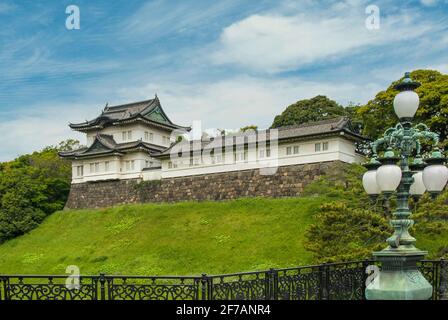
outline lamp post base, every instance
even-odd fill
[[[417,262],[423,259],[427,252],[418,250],[413,247],[402,248],[406,246],[401,246],[398,248],[388,248],[384,250],[373,253],[374,257],[382,263],[382,270],[366,288],[365,293],[367,300],[427,300],[431,298],[433,290],[432,286],[424,277],[418,269]]]

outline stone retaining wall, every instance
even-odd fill
[[[138,179],[109,181],[73,184],[70,193],[66,208],[73,209],[106,207],[129,203],[164,202],[214,200],[224,200],[245,197],[286,197],[299,196],[305,186],[330,170],[340,170],[342,162],[336,161],[334,162],[327,162],[279,167],[276,173],[272,175],[261,175],[258,169],[250,170],[164,179],[156,181],[142,181]]]

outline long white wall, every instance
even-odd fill
[[[108,156],[100,158],[77,160],[72,161],[73,178],[72,183],[78,183],[114,179],[125,179],[140,178],[144,180],[155,180],[166,178],[208,174],[242,170],[272,168],[297,164],[304,164],[338,160],[347,163],[362,162],[364,158],[355,152],[355,143],[342,137],[334,137],[329,139],[318,139],[292,143],[280,143],[277,148],[262,148],[245,151],[240,150],[235,153],[225,153],[221,155],[215,154],[213,160],[209,155],[197,156],[192,159],[188,157],[184,158],[159,160],[152,158],[145,152],[134,152],[121,157],[117,156]],[[144,168],[160,166],[162,169],[143,170]],[[266,174],[272,173],[272,169],[266,169]]]
[[[165,178],[216,173],[232,171],[282,166],[340,160],[340,161],[349,163],[362,161],[362,157],[356,154],[354,143],[341,137],[328,139],[312,140],[304,142],[290,143],[279,144],[277,150],[271,149],[269,158],[266,156],[267,150],[249,150],[243,158],[238,154],[235,162],[235,155],[222,154],[221,161],[217,161],[215,156],[214,163],[208,158],[203,160],[201,164],[200,157],[196,157],[192,164],[189,158],[184,159],[180,158],[175,160],[163,160],[161,177]],[[318,143],[320,147],[316,147]],[[244,151],[239,152],[244,154]],[[315,149],[320,148],[320,150]]]

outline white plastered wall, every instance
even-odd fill
[[[167,137],[171,136],[169,132],[155,128],[149,125],[142,123],[136,123],[128,125],[113,126],[97,131],[92,131],[87,133],[87,145],[90,146],[94,142],[95,136],[99,133],[103,134],[112,135],[114,139],[117,143],[123,143],[141,140],[145,142],[166,147],[168,147],[170,143],[167,143],[167,140],[162,138],[163,136]],[[145,132],[152,133],[153,135],[153,140],[146,139]],[[128,130],[132,132],[132,136],[130,140],[127,139],[127,134]],[[123,132],[126,132],[126,139],[123,140]]]
[[[271,158],[259,158],[259,150],[248,150],[246,160],[242,160],[233,161],[234,157],[233,154],[224,155],[226,160],[221,163],[213,163],[207,158],[204,163],[197,165],[190,166],[190,162],[189,158],[184,159],[180,158],[175,160],[166,159],[162,160],[162,170],[161,177],[165,178],[216,173],[241,170],[254,169],[274,166],[284,166],[298,164],[314,163],[339,160],[346,163],[361,162],[363,158],[355,152],[355,143],[342,137],[334,137],[326,139],[317,139],[308,141],[284,143],[279,144],[278,149],[278,157],[275,156],[275,150],[271,150]],[[321,151],[315,151],[315,143],[321,143]],[[299,154],[294,154],[294,146],[299,146]],[[323,143],[328,142],[328,149],[323,151]],[[287,147],[291,147],[291,154],[287,155]],[[173,166],[175,162],[177,167]]]

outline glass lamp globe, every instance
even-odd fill
[[[402,172],[399,166],[394,164],[386,164],[381,166],[377,169],[376,180],[379,187],[382,192],[390,193],[395,191],[399,185],[401,181],[402,176]]]
[[[395,85],[394,88],[400,91],[395,97],[393,103],[395,112],[399,118],[403,121],[410,121],[414,116],[419,106],[419,98],[417,94],[413,91],[421,85],[420,83],[412,80],[409,72],[406,72],[404,77],[401,82]]]
[[[362,179],[363,186],[367,194],[372,195],[378,195],[382,192],[381,191],[377,183],[376,178],[377,174],[377,170],[370,170],[366,172],[365,172]]]
[[[448,169],[445,165],[441,164],[432,164],[424,168],[422,178],[423,178],[423,182],[426,188],[430,192],[434,192],[438,193],[442,191],[447,183],[448,179]]]
[[[446,159],[441,152],[437,149],[431,153],[431,157],[425,160],[429,164],[423,171],[423,181],[426,188],[430,193],[434,196],[442,191],[447,183],[448,179],[448,168],[443,164]]]
[[[413,118],[419,106],[419,97],[417,93],[413,91],[407,90],[408,91],[403,91],[399,93],[395,96],[393,104],[394,106],[394,110],[399,119]]]
[[[425,183],[424,185],[423,178],[423,173],[421,170],[413,175],[414,182],[413,183],[410,187],[410,194],[415,196],[419,196],[423,195],[426,190]]]

